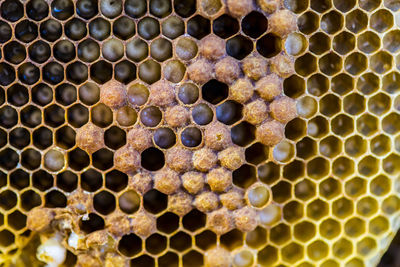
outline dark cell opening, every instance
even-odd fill
[[[168,200],[168,196],[154,189],[153,189],[149,191],[143,196],[143,205],[146,210],[154,214],[158,213],[166,209],[167,208]]]
[[[102,191],[102,192],[96,194],[93,199],[93,204],[96,211],[104,215],[105,215],[109,214],[115,210],[116,205],[116,201],[114,196],[110,193],[106,191]]]
[[[173,131],[169,128],[160,128],[156,130],[153,136],[154,143],[161,148],[167,149],[168,148],[172,147],[176,142],[176,137],[174,131]]]
[[[242,105],[234,101],[229,100],[216,107],[216,114],[218,121],[219,121],[227,125],[230,125],[236,122],[242,118]]]
[[[150,171],[156,171],[160,169],[164,166],[165,160],[165,159],[164,155],[162,151],[154,147],[150,147],[142,152],[141,155],[141,163],[144,168]]]
[[[280,37],[272,33],[268,33],[258,40],[256,44],[256,48],[259,53],[263,56],[267,58],[270,58],[280,53],[282,49],[282,42]]]
[[[126,132],[121,129],[115,126],[113,126],[111,127],[105,131],[104,136],[104,141],[106,146],[110,148],[115,150],[121,147],[126,144]]]
[[[103,182],[102,175],[102,174],[97,171],[93,169],[89,169],[81,174],[81,186],[85,191],[92,192],[96,191],[101,187]]]
[[[41,153],[33,149],[29,148],[21,153],[21,164],[26,168],[30,170],[33,170],[39,167],[41,163]]]
[[[250,165],[246,164],[245,164],[240,167],[240,168],[236,170],[232,173],[233,183],[238,186],[242,188],[246,188],[248,187],[256,181],[256,171],[254,167]]]
[[[13,129],[9,134],[9,141],[11,145],[19,149],[21,149],[29,145],[30,141],[30,134],[28,130],[24,128],[20,127]]]
[[[33,102],[34,102],[42,106],[44,106],[48,104],[52,101],[53,97],[53,92],[51,88],[47,85],[43,83],[41,83],[33,87],[32,92],[31,90],[32,98]]]
[[[229,88],[226,84],[213,79],[204,84],[202,88],[202,95],[203,99],[210,103],[215,105],[219,103],[228,97],[229,92]]]
[[[52,190],[45,195],[45,206],[49,208],[53,208],[62,207],[60,208],[66,207],[67,203],[67,199],[65,195],[62,193],[56,190]]]
[[[132,233],[133,234],[124,235],[119,242],[118,247],[118,249],[123,256],[131,257],[137,254],[141,251],[142,247],[142,242],[141,238]]]
[[[182,17],[186,18],[192,15],[196,12],[196,0],[174,0],[174,9],[177,14]]]
[[[113,69],[111,64],[103,60],[101,60],[91,65],[90,70],[90,75],[93,80],[98,83],[103,84],[108,81],[112,78],[112,75]]]
[[[187,33],[193,37],[200,40],[201,39],[210,33],[211,29],[210,22],[209,20],[199,15],[196,15],[187,22]]]
[[[268,27],[268,21],[266,17],[261,13],[256,11],[252,11],[242,19],[242,29],[244,33],[248,36],[253,38],[257,38],[263,34],[264,33],[265,33]]]
[[[240,146],[246,146],[252,142],[255,138],[255,127],[249,123],[247,122],[243,122],[231,128],[231,138],[234,143]]]
[[[76,174],[70,171],[65,171],[63,172],[58,174],[57,177],[57,187],[61,189],[66,192],[71,192],[77,188],[78,180],[78,178]]]
[[[79,224],[80,229],[87,234],[92,233],[92,232],[104,229],[105,224],[103,218],[98,215],[94,213],[90,213],[88,216],[84,215],[84,218],[86,219],[81,218]]]
[[[182,221],[184,228],[188,230],[193,232],[200,228],[205,226],[206,222],[206,215],[198,210],[196,209],[195,209],[191,211],[183,217]]]
[[[149,127],[153,127],[157,126],[160,122],[162,118],[162,114],[159,108],[155,106],[150,106],[145,108],[141,111],[140,116],[141,121],[144,125]]]
[[[56,131],[56,142],[57,146],[62,147],[60,148],[67,149],[72,148],[75,144],[75,140],[76,134],[74,130],[70,127],[68,126],[64,126]]]
[[[103,148],[92,154],[92,156],[93,166],[101,170],[106,170],[112,167],[114,162],[113,161],[113,152],[105,148]]]
[[[160,231],[168,234],[174,232],[179,226],[179,216],[178,216],[175,214],[170,212],[166,212],[168,213],[165,213],[157,219],[157,229]]]
[[[18,154],[13,150],[9,148],[3,149],[5,150],[0,151],[0,166],[3,168],[7,170],[13,169],[18,164],[19,158]]]
[[[225,14],[213,21],[213,32],[218,36],[225,39],[226,38],[230,37],[235,34],[239,31],[239,25],[238,21],[234,18],[233,18],[226,14]]]
[[[128,182],[128,176],[124,173],[121,172],[117,170],[112,170],[112,171],[106,174],[106,183],[105,183],[107,188],[112,190],[113,191],[118,192],[125,188],[127,186]]]
[[[38,34],[38,27],[36,23],[28,20],[24,20],[20,22],[15,26],[15,35],[17,39],[23,42],[28,43],[32,41],[37,38]]]
[[[157,254],[162,252],[166,249],[167,245],[167,238],[161,235],[157,234],[154,234],[152,235],[146,239],[146,250],[151,253],[153,254]]]
[[[33,186],[41,191],[45,191],[49,189],[53,186],[54,180],[53,176],[45,171],[43,170],[39,170],[32,175],[32,182]]]
[[[184,146],[189,147],[196,147],[201,144],[202,140],[202,134],[201,130],[195,127],[188,127],[182,131],[181,136],[181,141]]]
[[[84,151],[79,148],[77,148],[69,152],[68,153],[68,166],[72,168],[74,170],[79,171],[89,165],[90,161],[88,154]]]
[[[237,35],[226,42],[226,48],[227,54],[239,60],[241,60],[247,56],[252,52],[253,48],[253,42],[249,39],[241,35]]]

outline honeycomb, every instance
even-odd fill
[[[0,2],[0,262],[5,266],[193,266],[293,266],[352,267],[377,265],[399,227],[400,117],[400,59],[399,0],[206,0],[5,0]]]

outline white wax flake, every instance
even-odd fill
[[[57,267],[62,264],[65,260],[66,256],[66,248],[62,246],[60,242],[57,237],[51,237],[38,247],[37,251],[36,256],[39,260],[44,262],[47,263],[46,267]]]

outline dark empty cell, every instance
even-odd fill
[[[67,83],[64,83],[56,87],[55,92],[56,101],[61,104],[65,106],[67,106],[71,104],[76,101],[77,97],[77,92],[76,88],[72,85]]]
[[[44,106],[48,104],[52,101],[53,97],[53,90],[47,85],[43,83],[41,83],[33,87],[31,93],[33,102],[34,102],[39,105]]]
[[[88,109],[84,106],[80,104],[76,104],[69,108],[68,107],[67,115],[68,121],[73,127],[77,128],[81,127],[88,122],[89,118],[89,113]]]
[[[195,209],[191,211],[183,217],[182,222],[184,228],[192,232],[194,232],[199,229],[205,226],[206,222],[206,215],[198,210],[196,209]]]
[[[51,50],[50,45],[45,42],[40,40],[33,43],[33,44],[29,46],[28,50],[29,58],[34,61],[38,63],[43,63],[48,60],[51,54]]]
[[[220,37],[225,39],[226,38],[230,37],[235,34],[239,31],[239,22],[234,18],[233,18],[226,14],[224,14],[213,21],[213,32]]]
[[[17,165],[19,161],[19,157],[17,153],[13,150],[11,148],[7,148],[1,151],[0,152],[0,167],[1,167],[7,170],[10,170],[17,166]]]
[[[37,206],[40,206],[42,202],[41,199],[40,195],[36,193],[36,192],[32,190],[29,190],[21,194],[20,199],[21,202],[20,203],[21,206],[24,210],[28,211],[32,209]]]
[[[173,146],[176,142],[176,137],[174,131],[173,131],[169,128],[159,128],[154,132],[153,139],[155,144],[161,148],[167,149]]]
[[[72,82],[76,84],[80,84],[84,82],[88,79],[88,67],[84,64],[80,62],[75,62],[67,66],[66,70],[67,76],[68,81]]]
[[[153,189],[149,191],[143,196],[143,205],[146,210],[150,212],[155,214],[160,212],[166,209],[167,208],[168,200],[168,196],[154,189]]]
[[[12,41],[3,46],[3,49],[4,59],[9,62],[14,64],[18,64],[22,62],[26,57],[26,51],[24,46],[18,42],[16,41]]]
[[[87,35],[87,31],[86,24],[83,20],[77,18],[73,18],[65,24],[65,28],[64,29],[65,33],[67,36],[69,38],[76,41],[81,39],[85,37]]]
[[[104,219],[98,215],[94,213],[90,213],[88,216],[88,220],[85,215],[85,219],[84,219],[81,217],[79,224],[80,229],[87,234],[92,233],[92,232],[104,229],[105,226]]]
[[[54,17],[60,20],[65,20],[72,16],[74,13],[74,5],[72,1],[73,0],[55,0],[51,2],[51,12]]]
[[[185,104],[189,105],[194,103],[198,100],[199,96],[199,89],[195,84],[189,83],[184,83],[186,84],[181,85],[178,92],[178,97],[180,101],[184,104]]]
[[[63,66],[56,62],[49,62],[44,66],[42,70],[43,74],[43,79],[48,82],[54,85],[60,83],[64,78],[64,70]]]
[[[76,174],[70,171],[64,171],[64,172],[57,174],[57,180],[56,184],[58,188],[66,192],[71,192],[77,188],[78,180],[78,178]]]
[[[146,13],[147,9],[147,1],[145,0],[126,0],[124,4],[124,7],[125,13],[131,17],[136,18],[138,18],[142,16]]]
[[[59,106],[57,105],[53,105],[45,109],[44,114],[44,119],[46,124],[52,127],[57,127],[64,123],[65,121],[65,110]]]
[[[103,104],[100,104],[92,108],[91,113],[91,121],[98,126],[103,128],[106,127],[112,123],[113,119],[113,114],[111,109],[107,106]]]
[[[19,211],[17,210],[12,213],[8,215],[8,223],[12,228],[16,230],[20,230],[26,226],[26,223],[27,217]]]
[[[100,41],[104,40],[105,39],[109,36],[111,31],[111,27],[110,23],[106,20],[102,18],[97,18],[95,19],[89,23],[89,34],[94,38]]]
[[[6,22],[2,21],[0,21],[0,43],[4,43],[9,40],[11,39],[12,34],[12,30],[10,26]]]
[[[179,265],[179,259],[178,255],[172,252],[168,252],[162,256],[158,258],[158,266],[163,266],[178,267]]]
[[[103,84],[108,81],[112,78],[112,71],[113,73],[112,65],[109,63],[103,60],[101,60],[90,66],[90,75],[93,80],[98,83]]]
[[[243,246],[243,233],[240,231],[236,229],[235,229],[225,234],[220,237],[221,241],[221,244],[225,247],[226,247],[230,250],[232,250],[237,247]]]
[[[195,242],[196,246],[203,250],[206,250],[211,247],[216,243],[217,238],[215,233],[209,230],[205,230],[205,231],[195,236]]]
[[[25,84],[31,85],[37,82],[40,78],[40,71],[38,67],[29,62],[27,62],[23,64],[18,68],[18,77],[21,82]]]
[[[179,216],[178,216],[175,214],[170,212],[166,212],[161,216],[157,218],[157,229],[160,231],[168,234],[174,232],[179,226]]]
[[[268,158],[268,147],[267,147],[260,143],[256,143],[246,149],[245,154],[246,161],[249,163],[257,165],[267,160]]]
[[[49,208],[61,208],[66,207],[67,203],[67,199],[65,195],[59,191],[57,190],[52,190],[45,195],[45,206]]]
[[[21,153],[21,164],[26,168],[30,170],[33,170],[39,167],[41,163],[41,155],[39,151],[30,148],[28,149],[27,149]]]
[[[187,249],[191,246],[192,241],[191,236],[183,232],[179,232],[170,238],[170,244],[171,248],[175,249],[179,251],[183,251]]]
[[[115,150],[121,147],[126,144],[126,135],[125,131],[115,126],[113,126],[111,127],[105,131],[104,136],[104,141],[107,147],[108,147]]]
[[[47,16],[49,12],[49,8],[48,3],[44,0],[31,0],[27,3],[26,8],[26,12],[29,18],[30,18],[34,20],[39,21],[43,19]]]
[[[115,170],[113,170],[106,174],[106,186],[107,188],[112,190],[113,191],[118,192],[125,188],[128,184],[128,175],[125,174],[125,173]]]
[[[142,256],[135,258],[130,261],[130,266],[133,267],[140,266],[153,267],[155,266],[155,262],[154,258],[147,255],[142,255]]]
[[[318,15],[311,11],[307,11],[309,12],[306,12],[299,17],[297,21],[298,27],[301,32],[305,34],[310,34],[317,30],[319,26],[318,20],[319,21],[320,20],[318,16]]]
[[[155,106],[150,106],[143,109],[140,114],[140,119],[142,123],[146,126],[150,127],[154,127],[158,125],[160,122],[162,118],[162,114],[159,108]]]
[[[106,215],[114,211],[116,206],[116,201],[114,196],[110,193],[106,191],[104,191],[97,193],[93,198],[93,205],[96,211],[104,215]]]
[[[239,60],[241,60],[251,53],[253,49],[253,42],[247,38],[241,35],[237,35],[226,42],[226,48],[227,54]]]
[[[124,235],[120,240],[118,244],[118,249],[121,254],[127,257],[131,257],[139,253],[142,249],[142,242],[141,238],[132,233],[130,234]]]
[[[146,239],[146,251],[156,255],[162,252],[166,249],[167,245],[167,238],[164,236],[158,234],[154,234],[147,238]]]
[[[135,22],[131,19],[125,16],[119,18],[114,22],[113,27],[113,31],[114,35],[121,39],[125,40],[130,38],[131,37],[135,34]]]
[[[93,192],[97,190],[101,187],[103,182],[102,175],[102,174],[97,171],[93,169],[89,169],[81,174],[80,185],[82,189],[89,192]]]
[[[202,134],[201,130],[195,127],[187,127],[181,132],[180,136],[182,144],[187,147],[195,147],[199,146],[202,142]]]
[[[219,103],[228,97],[229,92],[229,88],[226,84],[213,79],[203,85],[202,90],[202,98],[212,104],[217,104]]]
[[[67,40],[62,40],[58,42],[53,46],[53,54],[56,59],[60,61],[65,63],[70,61],[74,59],[76,56],[75,47],[73,43]]]
[[[53,135],[51,130],[45,127],[40,127],[34,131],[32,135],[33,143],[37,148],[41,149],[45,149],[49,147],[53,144]]]
[[[160,169],[164,166],[165,160],[165,158],[163,152],[158,149],[154,147],[150,147],[142,152],[141,155],[141,163],[142,167],[148,170],[152,171],[156,171]]]
[[[139,21],[138,26],[138,32],[140,36],[147,40],[149,40],[153,39],[160,34],[160,27],[159,22],[155,19],[150,17],[146,17]]]
[[[267,58],[270,58],[280,53],[282,49],[282,41],[279,36],[276,35],[272,33],[268,33],[258,40],[256,44],[256,48],[259,53],[263,56]]]
[[[250,143],[255,139],[255,127],[249,123],[247,122],[243,122],[231,128],[231,138],[233,142],[234,143],[240,146],[246,146]]]
[[[76,11],[79,16],[85,19],[89,19],[95,16],[98,12],[98,1],[94,0],[78,0],[76,4]]]
[[[106,170],[112,167],[113,165],[113,152],[107,149],[103,148],[95,152],[92,156],[93,166],[101,170]]]
[[[124,192],[119,198],[119,208],[124,212],[128,214],[130,214],[134,213],[140,208],[141,200],[140,196],[139,195],[136,191],[132,190],[131,190]]]
[[[25,87],[19,84],[15,84],[8,88],[7,93],[7,101],[12,105],[17,106],[21,106],[25,104],[29,101],[29,96],[28,89]]]
[[[70,127],[68,126],[64,126],[56,131],[55,136],[56,143],[58,147],[65,149],[67,149],[72,148],[75,144],[75,140],[76,134],[74,130]]]
[[[189,17],[195,13],[196,11],[196,0],[174,0],[174,9],[176,13],[180,16],[185,18]]]
[[[206,104],[199,104],[192,109],[192,115],[194,122],[200,125],[206,125],[210,123],[213,119],[214,115],[213,110]]]
[[[0,171],[0,187],[5,187],[3,186],[7,185],[7,174],[2,171]]]
[[[38,34],[38,27],[36,23],[28,20],[23,20],[16,25],[15,30],[15,34],[16,38],[23,42],[27,43],[32,41],[37,38]]]
[[[136,74],[136,65],[126,60],[124,60],[115,65],[114,72],[115,79],[125,84],[127,84],[136,79],[137,75]]]
[[[96,84],[89,82],[79,87],[79,98],[84,104],[88,105],[92,105],[99,101],[100,97],[100,91],[99,87]]]
[[[7,190],[1,193],[0,194],[0,207],[1,207],[6,210],[8,210],[14,207],[17,203],[17,198],[16,194],[13,191]]]
[[[245,164],[240,167],[240,168],[236,170],[232,173],[233,183],[238,186],[242,188],[246,188],[248,187],[256,181],[256,171],[254,167],[250,165],[246,164]]]
[[[0,148],[4,147],[8,142],[7,134],[4,130],[0,129]],[[1,177],[1,173],[0,175]]]
[[[204,266],[204,256],[200,253],[194,250],[192,250],[186,254],[182,257],[182,262],[183,266],[187,266],[198,267]]]
[[[62,33],[62,24],[57,21],[53,19],[49,19],[44,22],[40,24],[40,33],[41,37],[48,41],[52,42],[55,41],[61,37]]]
[[[74,170],[79,171],[83,169],[89,165],[90,163],[90,159],[87,153],[79,148],[77,148],[69,152],[68,153],[68,166]]]
[[[5,19],[11,22],[14,22],[18,20],[24,16],[24,8],[22,3],[18,0],[7,0],[2,3],[0,8],[1,12],[1,16]]]
[[[171,5],[171,0],[150,0],[149,9],[150,7],[150,13],[155,16],[161,18],[166,16],[171,13],[172,8]]]
[[[29,145],[30,141],[30,135],[29,131],[24,128],[20,127],[13,129],[9,134],[9,140],[10,144],[18,149],[21,149]]]
[[[241,119],[242,115],[242,105],[234,101],[229,100],[225,102],[216,107],[216,113],[217,119],[221,122],[225,124],[230,125],[236,122]]]
[[[0,88],[0,105],[2,105],[5,101],[6,98],[5,93],[3,88]]]
[[[268,21],[266,17],[263,14],[256,11],[252,11],[252,12],[245,16],[242,21],[242,29],[245,34],[250,37],[255,38],[256,38],[260,36],[264,33],[265,33],[268,27]]]
[[[15,75],[15,71],[13,67],[7,63],[1,62],[0,65],[0,85],[5,86],[9,85],[11,83],[15,80],[16,76]]]
[[[13,108],[9,106],[4,106],[6,107],[0,108],[0,126],[4,127],[5,128],[10,128],[16,124],[17,124],[18,120],[18,115],[17,111]]]
[[[17,189],[21,190],[22,189],[29,186],[29,173],[26,172],[21,169],[19,169],[14,172],[10,174],[10,185]]]
[[[187,33],[192,36],[199,40],[201,39],[210,33],[211,29],[210,22],[209,20],[199,15],[197,15],[193,17],[187,22]]]
[[[41,110],[36,107],[32,105],[29,105],[22,110],[20,114],[21,120],[22,123],[27,126],[31,128],[33,128],[37,126],[41,123],[42,123],[42,115]]]

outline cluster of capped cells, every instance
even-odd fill
[[[121,266],[238,266],[300,266],[347,267],[372,266],[378,262],[399,225],[400,128],[400,97],[395,98],[400,89],[400,57],[396,55],[400,47],[400,18],[394,17],[400,3],[394,0],[30,0],[5,0],[0,3],[0,262],[7,262],[14,266]]]

